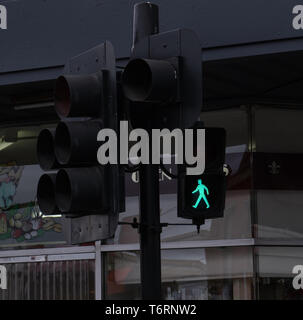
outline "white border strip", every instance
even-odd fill
[[[6,257],[0,258],[0,264],[7,264],[24,263],[45,262],[50,261],[48,262],[62,261],[66,261],[87,260],[95,260],[95,253],[81,253],[79,254],[70,254],[48,255],[44,255],[28,256],[24,256]]]
[[[62,255],[69,254],[90,253],[95,253],[95,246],[76,246],[72,247],[68,247],[52,248],[32,249],[10,250],[4,251],[6,250],[0,250],[0,258],[9,257],[20,257],[20,256],[24,257],[29,256],[50,255]]]
[[[80,260],[91,259],[98,259],[97,264],[98,274],[101,267],[101,258],[100,253],[105,252],[137,251],[139,251],[140,247],[139,243],[131,244],[100,245],[100,242],[96,242],[96,246],[83,246],[67,247],[55,248],[33,249],[0,251],[0,263],[17,263],[32,262],[55,261]],[[224,247],[249,246],[255,245],[255,239],[233,239],[231,240],[216,240],[194,241],[166,242],[161,242],[161,249],[165,250],[199,248]]]
[[[178,249],[202,248],[215,247],[222,247],[245,246],[251,246],[255,244],[254,239],[243,239],[221,240],[216,240],[194,241],[168,242],[161,242],[161,250]],[[129,244],[101,245],[101,252],[106,252],[129,251],[136,251],[140,250],[140,246],[137,242],[136,244]]]

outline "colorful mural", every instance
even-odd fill
[[[21,178],[24,168],[23,166],[17,166],[9,164],[11,166],[0,167],[0,241],[9,239],[13,240],[17,243],[40,238],[40,237],[49,232],[62,233],[62,224],[58,222],[55,218],[49,217],[43,217],[35,201],[19,204],[14,203],[14,198],[17,192],[19,182]]]

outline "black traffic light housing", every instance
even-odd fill
[[[122,86],[124,94],[130,101],[129,112],[130,121],[134,128],[155,129],[159,129],[166,128],[170,129],[179,128],[188,128],[194,125],[200,114],[202,106],[202,78],[201,55],[201,47],[200,42],[193,31],[185,29],[179,29],[173,31],[157,34],[148,35],[137,40],[134,44],[130,61],[127,65],[122,76]]]
[[[118,134],[118,120],[116,62],[112,43],[106,42],[71,59],[65,66],[63,75],[56,80],[54,98],[56,111],[61,120],[55,129],[46,129],[41,132],[38,138],[37,148],[38,160],[43,171],[58,170],[56,174],[44,174],[38,183],[37,198],[42,213],[47,214],[61,213],[73,218],[71,222],[70,242],[77,243],[105,239],[114,235],[118,222],[118,213],[124,210],[124,177],[122,171],[118,164],[98,165],[97,152],[102,143],[97,141],[98,132],[104,128],[113,130]]]
[[[211,219],[223,217],[225,205],[226,183],[226,172],[224,171],[226,142],[226,134],[225,129],[221,128],[205,128],[205,170],[203,174],[199,175],[186,175],[186,165],[179,165],[178,192],[178,216],[187,219],[192,219],[194,224],[203,224],[205,219]],[[204,127],[198,125],[200,129]],[[198,129],[197,125],[194,129]]]

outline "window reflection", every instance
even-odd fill
[[[185,241],[219,239],[242,239],[251,238],[251,178],[250,156],[248,152],[249,131],[248,130],[248,114],[245,109],[235,108],[235,109],[216,111],[202,112],[201,119],[204,123],[205,127],[222,127],[226,129],[227,137],[226,162],[232,168],[232,174],[228,180],[228,189],[226,195],[226,203],[225,207],[224,218],[210,220],[206,220],[205,225],[201,226],[201,232],[198,234],[195,226],[171,226],[164,228],[161,237],[161,241]],[[191,220],[182,219],[177,217],[177,182],[166,178],[160,172],[159,177],[160,183],[161,199],[160,203],[161,209],[161,222],[178,223],[191,223]],[[126,175],[126,212],[120,214],[120,221],[126,222],[130,222],[139,216],[139,193],[137,175]],[[115,235],[114,243],[118,244],[135,243],[139,241],[138,232],[126,225],[119,226]]]
[[[252,280],[253,274],[252,255],[251,248],[245,247],[235,247],[233,248],[213,248],[162,250],[162,290],[163,298],[167,300],[190,300],[194,299],[201,300],[252,299]],[[105,270],[105,295],[106,299],[140,299],[140,257],[138,252],[114,252],[106,254]]]
[[[256,152],[254,155],[254,185],[256,192],[256,218],[255,223],[256,237],[260,238],[283,239],[295,239],[303,237],[302,211],[303,207],[303,177],[301,167],[303,156],[303,144],[301,138],[303,134],[302,120],[303,111],[298,109],[274,108],[259,106],[255,111],[255,126]]]
[[[258,284],[259,299],[264,300],[303,300],[303,290],[301,289],[296,290],[293,286],[293,280],[296,274],[292,273],[294,266],[299,265],[303,265],[303,257],[302,248],[298,247],[260,247],[256,249],[258,265],[258,275],[259,279]]]

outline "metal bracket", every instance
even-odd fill
[[[76,244],[106,239],[114,236],[115,228],[112,227],[116,225],[118,219],[118,215],[109,215],[92,215],[79,217],[70,219],[71,218],[65,218],[65,233],[67,238],[67,242],[72,244]]]
[[[133,222],[118,222],[118,225],[128,225],[135,229],[138,229],[138,232],[141,233],[143,228],[157,231],[161,233],[163,227],[174,226],[191,226],[196,225],[197,227],[197,231],[199,234],[200,230],[200,226],[204,224],[205,223],[205,219],[203,218],[195,219],[194,218],[193,223],[189,224],[183,223],[161,223],[158,226],[152,225],[143,224],[138,222],[137,218],[135,218],[134,217]]]

